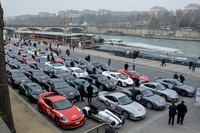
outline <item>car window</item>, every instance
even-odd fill
[[[159,84],[155,87],[157,87],[157,89],[162,91],[167,89],[164,85],[160,84]]]
[[[43,101],[49,106],[52,108],[53,108],[52,102],[50,100],[46,99]]]
[[[129,104],[133,102],[127,95],[125,95],[123,96],[118,98],[120,104],[125,105]]]
[[[116,100],[117,99],[112,96],[105,96],[105,97],[113,102],[119,102]]]
[[[73,106],[70,101],[66,99],[66,100],[59,101],[54,103],[54,106],[56,110],[62,110],[70,108]]]

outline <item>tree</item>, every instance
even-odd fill
[[[0,80],[0,108],[5,116],[6,118],[5,122],[12,133],[16,133],[14,126],[14,125],[11,109],[9,93],[7,81],[6,71],[5,62],[4,58],[5,58],[4,52],[3,33],[4,22],[3,19],[3,10],[1,6],[1,2],[0,5],[0,45],[1,43],[0,48],[0,71],[1,75]]]

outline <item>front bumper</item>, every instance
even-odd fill
[[[65,122],[60,121],[60,124],[61,128],[66,129],[72,129],[77,128],[82,126],[85,122],[84,116],[80,119],[75,121],[71,121]]]

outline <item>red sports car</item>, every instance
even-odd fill
[[[53,120],[55,121],[56,125],[64,129],[70,129],[77,128],[83,125],[85,121],[85,117],[80,109],[74,105],[67,99],[64,96],[56,95],[56,93],[52,92],[46,92],[39,95],[38,106],[38,111],[45,114]]]
[[[33,58],[29,57],[25,57],[23,58],[22,58],[21,62],[24,64],[26,64],[30,66],[31,65],[35,63],[37,63]]]
[[[126,70],[120,69],[122,70],[118,70],[118,72],[124,75],[129,77],[133,80],[135,80],[137,78],[141,81],[148,82],[149,81],[148,77],[144,75],[139,73],[139,72],[131,70]]]

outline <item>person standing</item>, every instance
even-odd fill
[[[73,45],[72,47],[74,52],[74,50],[75,46]]]
[[[92,100],[92,98],[93,90],[92,83],[90,83],[90,84],[87,88],[88,93],[87,98],[88,96],[88,102],[89,104]]]
[[[73,61],[71,61],[70,64],[71,67],[74,67],[75,65]]]
[[[163,66],[164,62],[164,58],[163,60],[162,58],[160,66]]]
[[[184,103],[186,102],[182,101],[179,105],[178,103],[177,109],[178,113],[177,120],[177,124],[179,124],[179,121],[182,126],[183,122],[185,115],[187,112],[187,107]]]
[[[189,63],[189,68],[190,70],[193,64],[193,62],[191,60]]]
[[[84,100],[83,98],[85,93],[84,88],[84,83],[86,82],[82,82],[80,86],[79,92],[80,92],[81,101],[85,101]]]
[[[88,61],[89,63],[90,61],[90,53],[87,57]]]
[[[173,126],[174,122],[174,118],[177,113],[176,110],[176,106],[173,101],[172,103],[171,101],[171,105],[169,107],[169,118],[168,123],[170,126],[170,122]]]
[[[109,126],[105,129],[105,133],[117,133],[119,132],[115,130],[115,123],[116,125],[115,121],[112,121],[110,125],[111,126]]]
[[[195,72],[195,64],[193,63],[192,67],[192,71]]]
[[[126,63],[124,66],[124,69],[127,70],[128,70],[129,66],[127,62]]]
[[[85,60],[88,61],[88,56],[87,57],[86,55]]]
[[[163,65],[166,66],[166,59],[164,57],[163,61]]]
[[[178,80],[178,76],[176,72],[175,73],[173,77],[173,78]]]
[[[136,63],[134,59],[133,62],[133,70],[135,70]]]
[[[183,83],[185,80],[184,75],[183,77],[180,73],[179,77],[181,82]]]
[[[108,59],[108,64],[110,67],[111,60],[112,59]]]
[[[140,85],[140,80],[137,78],[134,79],[135,87],[139,87]]]

